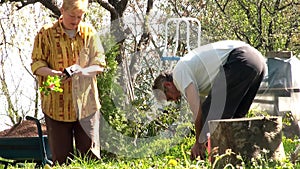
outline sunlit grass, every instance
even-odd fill
[[[212,169],[213,165],[207,160],[199,160],[191,161],[189,157],[190,155],[190,150],[195,140],[193,137],[186,137],[181,143],[171,148],[171,149],[164,153],[142,158],[137,158],[115,157],[113,158],[106,153],[103,153],[102,159],[97,161],[88,159],[84,157],[77,157],[71,161],[71,165],[55,166],[51,169],[93,169],[97,168],[102,169],[143,169],[184,169],[188,168],[201,169]],[[243,163],[239,168],[264,169],[272,168],[279,169],[289,169],[300,168],[300,163],[298,160],[294,165],[289,158],[291,154],[295,149],[299,143],[298,139],[287,139],[283,136],[283,142],[286,155],[286,159],[278,163],[273,162],[272,160],[268,159],[262,154],[260,159],[256,160],[253,160],[249,163]],[[219,159],[229,155],[230,154],[234,154],[238,158],[242,158],[230,151],[227,151],[226,154],[220,155],[218,157]],[[24,168],[34,168],[35,164],[31,163],[27,163]],[[237,166],[231,164],[227,164],[227,168],[233,168]],[[9,166],[8,169],[15,169],[19,167],[13,166]],[[0,169],[4,168],[4,166],[0,166]]]

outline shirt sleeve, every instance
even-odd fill
[[[96,34],[94,34],[94,35],[90,37],[90,41],[89,45],[90,51],[90,65],[98,65],[104,67],[106,67],[106,64],[104,50],[102,44],[98,35]]]
[[[36,70],[42,67],[48,67],[47,60],[47,54],[45,53],[47,46],[45,42],[44,43],[44,38],[43,38],[45,35],[46,34],[44,29],[40,29],[42,30],[37,34],[35,38],[34,43],[32,54],[32,58],[31,69],[34,75],[36,71]]]
[[[179,61],[173,71],[173,80],[174,84],[176,87],[181,93],[185,98],[186,96],[185,89],[192,83],[194,83],[197,88],[197,83],[194,81],[190,70],[184,63]]]

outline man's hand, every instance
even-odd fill
[[[196,158],[200,156],[200,160],[201,159],[203,160],[205,157],[206,148],[205,143],[200,143],[196,141],[192,148],[191,149],[191,154],[190,158],[191,160],[195,160]]]

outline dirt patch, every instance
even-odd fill
[[[0,137],[34,137],[38,136],[38,132],[36,123],[34,121],[28,120],[24,120],[19,123],[15,125],[9,129],[5,129],[7,130],[0,131]],[[41,124],[42,130],[44,135],[47,135],[46,127],[45,124]]]

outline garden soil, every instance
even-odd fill
[[[36,123],[34,121],[28,120],[22,120],[22,121],[8,129],[1,131],[0,132],[0,138],[3,137],[34,137],[38,136],[38,132]],[[45,124],[41,123],[42,131],[43,131],[43,135],[47,135],[46,127]]]

